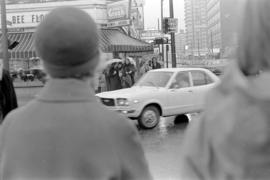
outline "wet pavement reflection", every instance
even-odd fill
[[[180,179],[179,169],[179,165],[181,154],[181,148],[183,141],[185,132],[188,126],[188,123],[183,123],[175,124],[174,121],[175,118],[162,118],[159,126],[152,130],[144,130],[138,129],[141,136],[143,147],[145,151],[146,157],[149,163],[150,169],[154,178],[160,180],[165,180]],[[199,114],[189,116],[191,120],[195,120],[199,119]]]

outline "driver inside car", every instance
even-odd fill
[[[173,89],[178,89],[183,88],[190,87],[190,84],[188,75],[187,75],[183,73],[180,73],[176,76],[175,81],[172,86]]]

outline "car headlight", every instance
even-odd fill
[[[137,100],[133,100],[133,103],[136,104],[140,103],[140,101],[136,99]]]
[[[128,99],[123,98],[120,98],[116,99],[116,104],[119,106],[129,106],[129,102]]]

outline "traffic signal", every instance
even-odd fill
[[[154,44],[163,44],[163,39],[161,38],[157,38],[154,40]]]
[[[168,44],[168,38],[157,38],[154,40],[154,44],[158,45],[161,44]]]
[[[167,34],[169,30],[169,19],[168,18],[164,18],[162,22],[162,29],[164,34]]]
[[[178,28],[178,19],[174,18],[164,18],[162,22],[163,22],[162,25],[162,29],[164,34],[173,33],[177,32]]]
[[[8,40],[8,49],[11,50],[15,48],[19,43],[18,41],[14,41]]]

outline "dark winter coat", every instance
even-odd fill
[[[110,70],[109,75],[110,89],[111,91],[116,90],[122,89],[121,80],[119,74],[119,70],[116,68],[112,67]]]
[[[131,82],[130,86],[132,86],[135,82],[135,75],[136,69],[134,65],[130,63],[131,64],[124,64],[123,69],[123,76],[130,76],[130,77],[126,77],[126,79],[130,79],[131,78]]]
[[[152,69],[160,69],[161,67],[160,63],[157,62],[156,64],[152,63]]]
[[[8,113],[14,109],[18,107],[16,94],[14,88],[13,83],[8,71],[4,70],[3,69],[3,74],[2,79],[0,82],[0,111],[4,119]],[[1,122],[0,123],[2,123],[3,118],[0,118]]]

